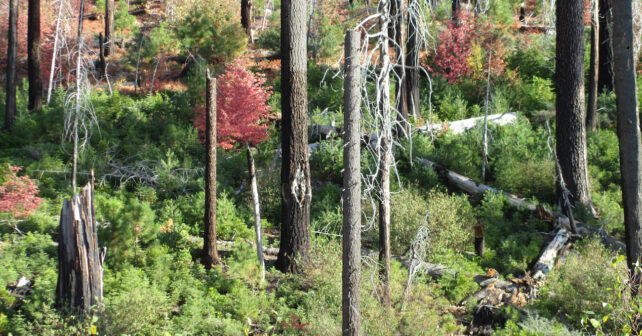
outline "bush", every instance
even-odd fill
[[[257,47],[271,51],[276,55],[280,55],[281,51],[280,49],[281,47],[280,30],[276,27],[271,27],[265,30],[264,30],[259,34],[257,42]]]
[[[549,274],[546,286],[540,291],[541,299],[536,305],[544,315],[550,317],[554,316],[578,328],[582,327],[581,322],[587,311],[591,311],[598,316],[611,315],[610,319],[603,325],[607,333],[615,331],[614,321],[624,320],[628,310],[626,298],[619,298],[616,293],[621,289],[622,282],[617,279],[628,279],[626,266],[622,258],[616,260],[613,252],[602,246],[599,240],[586,240],[577,245],[577,253],[571,253],[562,266],[554,270]]]

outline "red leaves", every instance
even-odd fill
[[[224,74],[218,77],[217,83],[218,87],[217,100],[217,142],[220,147],[228,149],[233,148],[235,144],[248,142],[254,146],[267,138],[267,125],[263,122],[268,116],[270,109],[266,102],[272,94],[270,89],[263,86],[265,79],[263,75],[253,73],[246,69],[243,61],[238,60],[227,66]],[[202,134],[205,129],[205,110],[202,105],[195,109],[194,125]]]
[[[33,180],[26,176],[17,176],[17,174],[22,168],[8,165],[0,173],[0,181],[4,181],[0,186],[0,212],[7,212],[11,214],[16,218],[25,218],[32,214],[41,203],[42,199],[36,196],[39,192],[38,187]]]

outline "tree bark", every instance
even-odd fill
[[[613,0],[613,41],[615,78],[616,101],[618,118],[617,129],[619,140],[621,179],[625,224],[625,230],[627,258],[628,265],[634,277],[634,291],[636,295],[639,286],[640,276],[634,266],[642,256],[642,231],[641,227],[642,215],[642,180],[640,176],[642,172],[642,161],[640,148],[641,144],[638,109],[633,38],[632,9],[631,1],[623,0]]]
[[[344,83],[344,126],[345,124],[343,159],[344,168],[343,177],[343,231],[342,241],[343,251],[342,274],[342,328],[344,336],[357,336],[361,334],[360,291],[361,269],[361,196],[360,145],[361,141],[360,122],[361,83],[360,76],[360,31],[348,30],[345,39],[345,69],[346,77]]]
[[[613,79],[614,75],[612,63],[613,54],[613,50],[611,46],[610,26],[611,20],[611,5],[609,0],[598,0],[599,14],[599,18],[598,22],[599,28],[599,67],[598,71],[599,75],[598,80],[598,92],[612,92],[614,87]]]
[[[416,15],[416,0],[409,0],[408,23],[406,46],[406,65],[407,65],[405,77],[406,96],[405,98],[408,111],[412,116],[416,117],[420,116],[420,102],[419,79],[420,74],[418,69],[419,63],[419,55],[417,43],[418,35],[423,33],[420,30]]]
[[[80,195],[76,195],[70,200],[64,199],[60,220],[60,234],[58,248],[58,278],[56,292],[56,304],[60,307],[69,307],[80,310],[86,313],[102,303],[103,293],[102,266],[106,250],[100,251],[98,246],[94,202],[93,183],[88,183],[82,190]]]
[[[568,0],[566,1],[557,1],[556,40],[556,91],[557,95],[556,104],[556,150],[561,168],[563,179],[571,194],[570,201],[572,205],[582,204],[591,210],[591,200],[588,179],[588,170],[587,163],[584,94],[584,49],[583,0]],[[561,201],[562,191],[558,183],[558,196]]]
[[[211,77],[208,69],[206,76],[206,146],[207,156],[206,160],[205,193],[205,210],[204,251],[202,261],[206,268],[210,268],[214,267],[220,263],[217,247],[216,208],[216,169],[217,121],[216,101],[217,97],[217,87],[216,78]]]
[[[16,89],[17,75],[16,60],[17,38],[18,5],[18,0],[9,0],[9,16],[8,39],[7,57],[6,78],[6,99],[4,127],[8,131],[12,130],[16,113]]]
[[[259,196],[257,182],[255,163],[249,143],[246,143],[248,166],[248,171],[251,187],[255,224],[256,243],[258,260],[261,267],[261,281],[265,281],[265,265],[263,253],[262,234],[261,226],[260,207]]]
[[[109,56],[113,52],[114,44],[113,40],[114,38],[114,0],[105,0],[105,42],[104,56]]]
[[[458,17],[460,9],[460,0],[452,0],[452,19],[454,20],[458,20]]]
[[[595,131],[597,127],[597,108],[598,88],[599,72],[598,74],[599,64],[599,13],[598,2],[595,0],[591,24],[590,57],[589,80],[587,115],[587,120],[586,127],[589,128],[593,131]]]
[[[381,287],[381,296],[382,304],[386,307],[390,307],[391,303],[390,294],[390,259],[391,255],[390,246],[390,227],[391,219],[390,196],[390,170],[392,163],[392,129],[390,93],[390,77],[391,67],[389,51],[389,43],[388,28],[391,20],[389,15],[390,11],[390,1],[396,0],[384,0],[380,2],[380,10],[381,16],[380,23],[382,36],[381,57],[381,73],[378,85],[380,91],[377,95],[379,98],[377,102],[377,108],[380,114],[381,122],[381,134],[378,163],[379,167],[379,174],[378,178],[379,186],[379,245],[380,251],[379,256]]]
[[[282,219],[280,249],[276,264],[277,269],[286,272],[301,273],[308,258],[310,246],[310,206],[312,194],[311,190],[307,140],[307,68],[306,27],[307,5],[306,0],[284,0],[281,7],[282,93],[282,163],[281,180],[282,202]]]
[[[49,81],[47,89],[47,104],[50,104],[51,96],[53,88],[55,73],[56,58],[57,58],[59,46],[58,48],[61,33],[60,32],[60,26],[62,18],[63,2],[60,0],[56,22],[55,35],[54,39],[53,52],[51,63],[49,78]]]
[[[247,35],[251,43],[252,35],[251,25],[252,23],[252,0],[241,0],[241,23]]]
[[[29,92],[29,110],[40,109],[42,106],[42,88],[41,65],[40,39],[41,35],[40,24],[40,0],[29,0],[28,5],[28,34],[27,38],[28,42],[28,70]]]
[[[74,193],[77,185],[77,165],[79,153],[78,147],[79,137],[79,121],[81,110],[82,78],[83,80],[82,71],[82,58],[83,42],[82,38],[83,24],[83,19],[85,0],[80,0],[80,4],[77,31],[77,43],[76,66],[76,84],[75,101],[73,123],[73,142],[72,165],[72,189]]]
[[[390,27],[389,35],[395,43],[393,47],[395,55],[394,77],[396,82],[395,91],[395,95],[397,114],[397,125],[395,132],[398,137],[404,136],[409,132],[408,115],[409,109],[406,98],[408,94],[407,82],[405,78],[405,52],[404,48],[406,43],[405,28],[405,22],[406,10],[404,0],[391,0],[391,13],[392,23]]]

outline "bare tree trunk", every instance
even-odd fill
[[[587,163],[584,94],[584,47],[583,0],[569,0],[567,1],[557,1],[556,40],[556,91],[557,95],[556,104],[556,125],[557,153],[562,172],[562,176],[571,194],[570,200],[572,205],[582,204],[591,210],[591,200],[588,179],[588,170]],[[561,200],[562,192],[558,184],[558,195]]]
[[[390,73],[391,67],[389,51],[388,32],[388,28],[390,24],[390,0],[384,0],[380,2],[380,9],[381,17],[380,21],[381,31],[384,35],[382,39],[381,53],[382,64],[381,62],[382,73],[379,77],[379,86],[381,91],[377,95],[379,99],[378,104],[378,110],[381,111],[382,124],[380,145],[379,170],[379,185],[380,189],[379,202],[379,244],[380,250],[379,257],[382,292],[381,296],[382,304],[386,307],[390,307],[390,233],[391,212],[390,203],[390,170],[392,163],[392,125],[390,105]]]
[[[82,190],[80,194],[72,197],[71,201],[64,199],[60,220],[60,234],[58,248],[58,278],[56,292],[56,304],[60,307],[69,307],[80,310],[86,313],[102,304],[103,272],[103,262],[106,250],[100,251],[98,246],[94,202],[93,183],[88,183]]]
[[[617,113],[618,117],[617,128],[619,143],[621,178],[625,224],[625,230],[627,257],[627,263],[634,277],[634,295],[639,289],[640,275],[635,269],[635,265],[642,256],[642,230],[641,226],[642,216],[642,177],[642,161],[640,149],[641,143],[637,97],[637,93],[633,39],[632,8],[631,1],[623,0],[613,0],[613,7],[613,43]]]
[[[598,1],[594,0],[594,5],[591,26],[591,40],[590,44],[591,48],[590,53],[589,83],[587,113],[587,120],[586,127],[592,129],[590,130],[595,131],[597,127],[597,109],[598,87],[599,73],[598,75],[599,61],[599,16]]]
[[[252,195],[254,212],[257,255],[262,274],[261,281],[265,281],[265,265],[263,253],[262,236],[259,197],[256,174],[255,163],[249,143],[246,142],[248,165],[248,170]]]
[[[28,70],[29,92],[29,110],[40,109],[42,106],[42,88],[41,65],[40,38],[41,33],[40,26],[40,0],[29,0],[28,5],[28,34],[27,38],[28,42]]]
[[[59,8],[56,23],[53,51],[49,79],[49,83],[47,89],[48,90],[47,95],[47,104],[50,104],[51,96],[53,88],[54,81],[55,71],[56,58],[58,53],[58,46],[60,38],[60,28],[62,17],[63,5],[63,1],[59,1]]]
[[[105,56],[109,56],[113,52],[112,48],[114,48],[114,0],[105,0]]]
[[[82,38],[83,22],[84,8],[85,0],[81,0],[79,13],[77,33],[77,49],[76,72],[76,79],[75,108],[73,126],[73,142],[72,165],[72,189],[75,193],[77,182],[77,171],[79,131],[79,121],[81,105],[82,79],[81,73],[82,63],[82,58],[83,42]]]
[[[484,114],[483,130],[482,149],[482,181],[486,183],[486,170],[489,166],[488,161],[488,111],[490,96],[490,79],[491,71],[492,51],[490,48],[488,51],[488,69],[485,101]]]
[[[599,28],[599,67],[598,71],[599,75],[598,80],[598,91],[601,92],[605,91],[612,92],[614,87],[613,79],[614,77],[614,73],[612,64],[613,52],[611,45],[611,35],[609,25],[611,21],[611,9],[610,0],[598,0],[599,20],[598,24]]]
[[[216,105],[217,93],[217,87],[216,78],[211,77],[208,69],[206,76],[206,142],[207,160],[206,158],[205,195],[205,210],[204,251],[202,261],[206,268],[210,268],[214,267],[220,263],[217,248],[216,208],[216,173],[217,117]]]
[[[252,27],[252,0],[241,0],[241,23],[247,35],[250,40],[251,43],[252,40],[252,30],[251,25]]]
[[[17,38],[18,5],[18,0],[9,0],[9,16],[8,39],[6,77],[6,99],[4,127],[9,132],[12,128],[14,123],[16,112],[16,87],[17,77],[16,60]]]
[[[411,115],[415,117],[419,116],[421,112],[420,107],[419,76],[419,61],[418,63],[419,55],[417,45],[417,40],[422,33],[418,26],[417,17],[413,15],[417,0],[409,0],[409,5],[408,24],[406,46],[406,72],[405,76],[406,96],[406,105]]]
[[[454,20],[458,20],[459,13],[460,9],[460,0],[452,0],[452,19]]]
[[[395,92],[397,115],[397,125],[395,132],[398,137],[406,135],[409,131],[408,116],[409,109],[406,98],[408,94],[407,82],[405,78],[405,52],[404,48],[406,43],[405,28],[406,7],[403,0],[391,0],[391,16],[394,24],[391,23],[389,35],[394,41],[395,62],[394,70],[396,83]]]
[[[343,251],[342,274],[342,334],[346,336],[357,336],[361,334],[360,291],[361,269],[361,196],[360,145],[361,140],[360,123],[361,82],[360,77],[360,31],[348,30],[345,40],[345,69],[346,77],[344,83],[344,126],[345,124],[343,161],[344,166],[343,179],[343,231],[342,241]]]
[[[301,273],[308,259],[310,244],[310,206],[312,194],[310,180],[310,170],[308,158],[307,131],[307,71],[306,28],[307,4],[305,0],[282,0],[281,12],[282,88],[282,161],[281,180],[282,202],[282,219],[280,248],[275,267],[283,272]]]

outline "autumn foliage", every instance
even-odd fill
[[[224,73],[218,77],[217,84],[218,89],[217,96],[217,142],[220,147],[228,149],[234,148],[235,144],[248,142],[254,146],[267,138],[267,126],[264,122],[270,111],[267,102],[272,93],[270,88],[264,86],[265,76],[248,71],[243,61],[238,60],[226,66]],[[195,109],[194,125],[199,131],[202,137],[205,130],[205,107],[200,103]]]
[[[457,21],[451,20],[446,21],[446,27],[439,35],[439,43],[434,61],[436,72],[447,80],[449,84],[453,84],[467,77],[478,79],[484,78],[488,70],[488,51],[492,52],[490,67],[491,75],[498,76],[504,73],[505,65],[504,59],[507,52],[505,44],[500,37],[501,31],[490,23],[476,18],[468,11],[462,9]]]
[[[0,168],[0,213],[9,213],[15,218],[24,218],[32,214],[41,203],[42,199],[37,196],[39,192],[38,187],[33,180],[26,176],[16,176],[22,168],[9,165]]]

